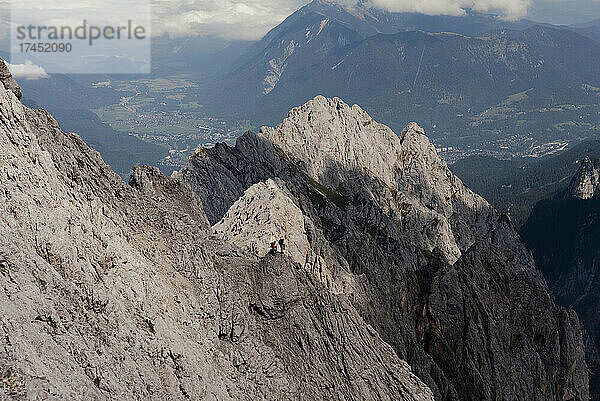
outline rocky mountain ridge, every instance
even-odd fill
[[[411,215],[401,216],[401,210],[390,210],[402,220],[415,225],[408,235],[414,232],[422,233],[433,220],[437,221],[435,227],[425,236],[414,237],[413,242],[422,243],[430,252],[436,247],[442,251],[450,263],[454,263],[461,253],[473,244],[474,231],[481,230],[487,217],[494,218],[492,209],[487,202],[464,187],[448,169],[418,125],[412,122],[398,137],[390,128],[376,122],[358,105],[350,107],[338,98],[330,99],[319,96],[300,107],[292,109],[287,118],[277,128],[263,127],[258,135],[272,143],[296,164],[301,164],[304,171],[311,179],[337,192],[356,192],[371,185],[370,181],[374,179],[392,191],[402,188],[409,189],[403,193],[401,202],[406,203],[426,217],[422,227],[417,227],[418,222]],[[470,222],[461,228],[452,227],[451,216],[460,207]],[[481,216],[467,216],[472,211],[481,212]],[[372,189],[371,196],[382,196]]]
[[[174,178],[189,185],[202,199],[207,217],[217,232],[241,232],[237,237],[248,248],[263,226],[267,235],[273,226],[285,227],[291,221],[299,230],[293,234],[301,246],[317,257],[305,258],[304,270],[326,274],[317,277],[332,291],[348,298],[365,321],[412,367],[417,376],[429,386],[437,400],[526,399],[587,399],[587,371],[577,317],[573,312],[554,306],[544,281],[511,223],[465,186],[449,170],[418,125],[412,123],[398,136],[368,116],[360,107],[320,96],[293,110],[278,127],[263,127],[258,134],[248,133],[238,139],[235,148],[220,144],[210,149],[201,149]],[[285,210],[292,210],[280,221],[267,222],[267,218],[281,218],[281,213],[266,212],[270,204],[272,199]]]
[[[398,138],[356,106],[321,97],[293,110],[281,126],[242,136],[234,149],[224,145],[200,151],[175,178],[166,178],[156,168],[136,167],[127,186],[77,135],[63,132],[47,111],[24,108],[12,90],[0,89],[0,273],[0,395],[16,399],[164,399],[251,400],[259,399],[408,400],[465,400],[502,399],[587,400],[587,370],[577,315],[552,303],[545,284],[510,222],[465,186],[448,169],[417,125],[411,124]],[[289,251],[270,255],[268,241],[283,235]]]
[[[194,399],[217,400],[325,399],[352,400],[433,400],[432,393],[379,335],[364,321],[348,299],[331,293],[312,275],[283,254],[260,258],[210,234],[200,199],[186,185],[166,177],[153,168],[136,168],[128,186],[77,135],[63,132],[47,111],[25,108],[11,90],[0,88],[0,235],[0,399],[132,400],[137,399],[176,400]]]

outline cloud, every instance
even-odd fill
[[[506,19],[515,20],[525,16],[533,0],[370,0],[371,5],[394,12],[416,12],[431,15],[449,15],[456,16],[465,15],[465,9],[471,9],[482,12],[497,12]]]
[[[153,35],[160,35],[166,33],[173,37],[201,35],[213,35],[231,39],[259,39],[270,29],[278,24],[300,7],[310,2],[310,0],[153,0]],[[508,19],[517,19],[525,16],[533,0],[366,0],[367,5],[395,12],[417,12],[432,15],[464,15],[466,7],[483,12],[496,12]],[[359,0],[329,0],[347,7],[355,6]]]
[[[311,0],[152,0],[152,12],[153,16],[152,31],[153,36],[168,34],[173,37],[190,36],[217,36],[229,39],[244,39],[253,40],[258,39],[292,13]],[[417,12],[432,15],[464,15],[467,8],[482,12],[495,12],[507,19],[515,20],[524,16],[532,5],[547,2],[570,4],[577,3],[598,5],[600,0],[422,0],[359,0],[376,7],[396,12]],[[22,9],[31,10],[44,16],[49,8],[55,9],[60,8],[66,19],[70,14],[70,10],[79,9],[87,10],[90,14],[101,15],[97,7],[107,7],[121,9],[123,16],[139,15],[140,11],[131,11],[138,7],[143,8],[147,0],[106,0],[100,4],[95,0],[65,0],[58,2],[48,2],[44,0],[13,0],[13,6]],[[358,0],[328,0],[349,7],[355,5]],[[7,9],[5,0],[0,0],[0,10]],[[126,7],[122,3],[134,4]],[[0,37],[4,36],[0,28]]]
[[[27,80],[35,80],[39,79],[48,78],[49,76],[43,68],[37,65],[33,64],[30,60],[26,60],[24,64],[8,64],[9,69],[12,75],[16,78],[23,78]]]
[[[153,35],[159,35],[167,33],[171,36],[213,35],[231,39],[259,39],[270,29],[282,22],[289,15],[309,1],[307,0],[154,0],[153,5]]]

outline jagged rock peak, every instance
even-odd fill
[[[400,136],[402,142],[408,138],[424,136],[426,139],[426,135],[424,129],[417,124],[419,123],[414,122],[410,122],[407,126],[402,132]]]
[[[163,175],[158,168],[147,166],[134,166],[129,181],[129,185],[138,190],[143,195],[163,203],[166,207],[186,214],[193,218],[202,228],[208,228],[210,224],[203,210],[202,202],[199,196],[195,194],[189,186],[185,183],[177,180],[171,179]]]
[[[259,257],[263,257],[270,251],[269,244],[284,239],[286,244],[289,244],[288,254],[298,263],[303,263],[309,243],[306,237],[303,212],[277,184],[274,180],[269,179],[264,182],[257,183],[247,189],[242,197],[238,199],[221,220],[213,226],[213,231],[225,241],[231,242]]]
[[[570,195],[579,199],[591,199],[600,194],[600,160],[589,158],[591,157],[586,157],[583,161],[577,173],[573,179],[570,186]]]
[[[309,237],[314,237],[314,227],[311,221],[305,217],[301,209],[295,202],[292,195],[285,189],[285,183],[278,179],[268,179],[264,182],[260,182],[247,189],[242,197],[235,202],[220,221],[213,226],[214,233],[221,241],[231,243],[237,247],[258,257],[263,257],[272,251],[271,244],[275,243],[275,251],[283,253],[310,272],[327,288],[334,293],[343,293],[346,289],[354,287],[353,280],[350,275],[342,274],[334,274],[326,262],[311,245]],[[279,247],[279,240],[284,240],[284,248]]]
[[[0,58],[0,80],[5,88],[15,94],[18,99],[21,99],[22,95],[21,90],[18,84],[12,75],[6,64],[4,60]]]
[[[320,96],[292,110],[279,127],[263,127],[258,135],[250,133],[239,138],[234,148],[222,146],[197,153],[179,176],[191,185],[209,207],[212,223],[224,219],[224,232],[243,249],[270,226],[284,225],[300,208],[305,218],[293,217],[299,229],[303,221],[309,246],[325,263],[336,283],[344,284],[342,273],[355,277],[342,293],[399,355],[405,356],[415,372],[431,389],[438,400],[529,399],[588,399],[587,370],[577,317],[555,306],[546,290],[545,283],[509,221],[501,216],[484,200],[468,189],[447,167],[418,125],[412,123],[399,135],[372,120],[359,106],[350,106],[340,100]],[[298,272],[311,272],[324,283],[320,264],[295,265]],[[261,254],[269,244],[267,238],[258,242]],[[294,212],[277,211],[277,204]],[[267,310],[275,310],[271,296]],[[297,243],[306,247],[303,236]]]
[[[472,192],[450,171],[425,134],[424,130],[415,123],[409,124],[398,137],[389,127],[375,121],[358,105],[350,106],[338,98],[328,98],[318,96],[303,105],[292,109],[285,120],[276,127],[262,127],[258,136],[282,151],[287,160],[315,181],[334,191],[351,196],[366,191],[381,204],[389,204],[385,198],[400,196],[397,200],[405,205],[409,204],[420,211],[415,219],[415,230],[410,230],[410,236],[426,221],[440,221],[434,233],[425,236],[423,247],[430,250],[437,248],[442,249],[449,262],[454,263],[463,251],[472,245],[477,232],[484,232],[487,228],[486,218],[494,214],[493,209],[485,200]],[[452,217],[457,210],[464,210],[463,217],[470,222],[452,230]],[[381,186],[387,188],[385,196]],[[397,209],[398,217],[403,214]]]
[[[396,164],[401,158],[401,142],[397,135],[388,127],[375,121],[358,105],[350,106],[337,97],[330,99],[320,95],[303,105],[292,109],[285,120],[275,128],[269,127],[261,128],[259,135],[269,140],[291,157],[303,164],[310,177],[326,185],[335,188],[345,181],[354,180],[353,175],[364,173],[374,176],[389,186],[396,186]]]

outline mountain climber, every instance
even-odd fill
[[[272,255],[276,254],[277,250],[277,246],[275,241],[272,241],[271,244],[271,248],[270,252]]]
[[[279,244],[280,252],[283,253],[284,253],[285,249],[285,242],[284,238],[282,238],[279,240]]]

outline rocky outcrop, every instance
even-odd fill
[[[572,197],[580,199],[590,199],[600,194],[600,160],[593,159],[586,157],[583,161],[577,173],[570,184],[569,192]]]
[[[161,206],[174,211],[182,212],[194,219],[198,224],[200,228],[209,229],[209,224],[208,219],[204,213],[202,203],[197,195],[195,195],[187,185],[179,181],[172,180],[162,174],[158,168],[145,166],[134,166],[129,181],[129,185],[135,188],[143,194],[146,198],[150,198],[161,204]]]
[[[431,391],[412,373],[409,365],[364,321],[348,297],[333,294],[315,276],[286,255],[268,255],[262,259],[233,244],[211,236],[199,199],[187,186],[160,175],[156,169],[136,168],[129,187],[105,165],[98,153],[88,148],[78,136],[63,132],[48,112],[25,108],[12,91],[0,88],[0,307],[0,399],[134,400],[139,399],[168,400],[198,399],[207,400],[433,400]]]
[[[356,285],[354,278],[346,269],[337,269],[327,263],[321,254],[331,255],[332,251],[310,219],[305,217],[292,194],[286,191],[284,184],[268,179],[265,183],[261,182],[250,187],[240,199],[236,201],[221,220],[213,226],[213,231],[220,241],[230,243],[260,258],[271,252],[271,243],[276,242],[276,252],[283,252],[321,282],[327,289],[336,294],[351,293]],[[284,250],[280,249],[279,240],[284,240]],[[319,237],[321,241],[314,241]]]
[[[377,123],[357,105],[351,107],[339,99],[329,99],[319,96],[300,107],[293,109],[283,123],[275,128],[262,127],[259,137],[265,138],[303,170],[311,179],[337,192],[356,193],[364,188],[369,188],[371,197],[382,197],[382,192],[368,181],[375,180],[392,196],[400,197],[404,210],[394,209],[394,202],[382,199],[376,201],[382,206],[391,209],[386,212],[395,214],[395,218],[412,227],[402,232],[428,251],[438,248],[452,264],[461,254],[473,244],[475,237],[482,235],[495,214],[487,202],[466,188],[449,170],[419,126],[413,122],[398,136],[385,125]],[[461,213],[461,220],[452,218],[456,213]]]
[[[12,91],[15,96],[20,100],[22,96],[21,90],[18,84],[12,75],[8,67],[4,62],[0,62],[0,81],[3,85],[6,90]]]
[[[175,178],[189,184],[202,200],[210,222],[221,228],[221,221],[251,220],[242,204],[252,205],[251,210],[272,209],[273,204],[254,195],[257,188],[269,187],[274,183],[292,202],[296,222],[303,215],[304,227],[314,227],[299,243],[313,250],[336,277],[350,277],[343,293],[359,313],[432,390],[438,400],[526,399],[585,400],[588,395],[587,371],[578,319],[573,312],[555,306],[548,293],[544,279],[537,271],[533,260],[509,221],[497,213],[487,202],[464,186],[449,170],[418,125],[412,123],[398,137],[388,128],[375,122],[359,106],[349,106],[340,100],[318,97],[293,110],[278,127],[263,127],[258,134],[248,133],[241,137],[233,148],[223,145],[200,150]],[[258,224],[252,236],[260,235],[262,225]],[[226,229],[244,226],[225,224]],[[279,214],[271,212],[269,216],[276,220]]]
[[[233,243],[259,257],[264,257],[270,250],[269,244],[283,240],[287,245],[286,252],[296,263],[303,264],[306,259],[309,245],[304,224],[304,217],[300,209],[278,186],[273,180],[268,180],[264,183],[258,183],[249,188],[239,200],[235,202],[220,222],[213,226],[215,233],[225,242]]]

